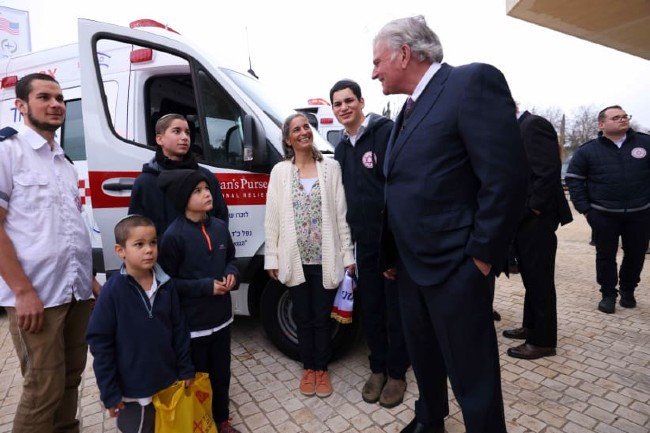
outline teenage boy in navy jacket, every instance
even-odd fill
[[[190,356],[190,336],[188,327],[182,315],[179,298],[171,280],[156,263],[157,253],[157,242],[155,224],[148,218],[138,215],[130,215],[120,221],[114,229],[116,241],[115,250],[124,263],[119,273],[112,276],[104,286],[91,316],[87,333],[87,340],[94,359],[93,366],[102,401],[112,418],[117,416],[117,427],[122,433],[139,432],[154,433],[155,412],[152,403],[152,395],[171,385],[177,380],[185,380],[186,387],[191,384],[195,373]]]
[[[381,406],[392,408],[402,403],[407,385],[405,377],[409,362],[398,305],[398,294],[395,281],[384,278],[379,259],[379,234],[381,229],[384,194],[385,177],[382,170],[386,148],[394,122],[385,117],[374,114],[364,115],[363,110],[365,105],[360,86],[352,80],[344,79],[334,84],[330,91],[330,98],[335,116],[346,127],[335,150],[335,159],[340,162],[347,204],[347,218],[356,246],[356,257],[358,269],[358,291],[364,329],[368,346],[371,374],[362,389],[362,399],[369,403],[379,402]]]
[[[172,222],[162,237],[160,263],[163,268],[174,280],[180,296],[182,309],[190,327],[192,360],[197,371],[208,372],[213,392],[212,407],[214,420],[220,433],[238,433],[229,423],[230,346],[231,334],[230,325],[233,321],[231,298],[229,292],[237,287],[239,276],[235,263],[235,248],[225,222],[208,214],[213,205],[213,199],[205,175],[200,171],[183,169],[163,172],[159,175],[158,184],[181,215]]]

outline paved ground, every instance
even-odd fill
[[[637,295],[639,306],[631,311],[618,307],[616,315],[606,315],[595,310],[599,295],[595,283],[594,250],[588,245],[589,228],[579,215],[577,221],[558,231],[559,245],[557,262],[559,341],[558,356],[536,361],[515,360],[505,355],[505,350],[514,343],[500,336],[500,331],[520,324],[523,298],[521,282],[518,277],[498,280],[495,307],[504,318],[498,325],[504,397],[509,432],[628,433],[650,433],[650,271],[648,262]],[[360,391],[367,374],[366,349],[361,343],[347,356],[331,365],[335,393],[328,399],[302,397],[297,390],[301,367],[278,352],[265,338],[259,322],[250,318],[237,318],[233,334],[233,375],[231,391],[231,411],[235,426],[243,432],[267,433],[322,432],[398,432],[413,416],[413,404],[417,397],[417,388],[410,371],[408,394],[404,404],[389,410],[362,402]],[[9,431],[22,382],[4,315],[0,320],[0,433]],[[90,361],[83,378],[80,405],[80,415],[85,433],[114,433],[114,420],[107,418],[100,404]],[[450,415],[446,422],[448,432],[464,432],[463,417],[453,400]]]

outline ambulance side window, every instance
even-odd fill
[[[172,113],[183,115],[188,121],[191,139],[190,151],[202,162],[219,167],[250,170],[250,160],[245,161],[243,126],[244,112],[234,99],[206,69],[193,59],[188,59],[182,54],[141,45],[134,45],[117,40],[99,39],[96,46],[97,60],[106,99],[105,110],[116,136],[134,145],[153,149],[157,148],[155,125],[162,116]]]
[[[61,137],[60,141],[66,155],[73,161],[86,161],[86,153],[84,136],[82,112],[80,99],[72,100],[66,101],[66,114],[65,121],[61,130]]]
[[[336,146],[339,142],[341,138],[342,132],[341,130],[337,130],[333,131],[328,131],[327,134],[327,139],[332,145]]]
[[[196,114],[196,105],[194,87],[191,76],[190,65],[187,59],[175,54],[143,45],[137,45],[110,39],[98,39],[96,46],[97,61],[105,98],[105,111],[116,136],[135,145],[152,149],[156,148],[154,127],[157,120],[165,114],[176,113],[189,117]]]
[[[203,159],[215,165],[224,167],[244,169],[248,168],[244,162],[243,133],[242,119],[244,114],[241,109],[221,86],[205,71],[201,69],[198,72],[198,91],[204,114],[207,133],[201,134],[204,140],[203,147]]]

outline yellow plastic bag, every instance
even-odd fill
[[[208,373],[197,373],[194,383],[186,389],[183,381],[179,381],[154,395],[153,402],[156,411],[155,422],[155,433],[217,433],[217,429],[213,420],[211,407],[212,403],[212,393]]]

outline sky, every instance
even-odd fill
[[[166,0],[118,0],[102,1],[0,0],[0,5],[30,11],[32,51],[77,42],[77,18],[86,18],[126,26],[135,19],[150,18],[169,25],[203,50],[217,56],[227,66],[246,72],[250,53],[253,69],[262,81],[280,91],[288,104],[296,107],[305,105],[308,98],[329,98],[329,88],[340,78],[352,78],[361,84],[367,111],[381,112],[388,101],[398,109],[405,96],[383,96],[380,83],[371,80],[372,62],[372,40],[380,28],[391,19],[422,14],[441,40],[445,56],[444,61],[452,65],[480,62],[493,64],[505,74],[514,97],[523,108],[558,107],[569,116],[579,106],[592,105],[598,109],[608,105],[619,104],[645,129],[650,129],[650,61],[506,16],[506,0],[430,0],[320,0],[312,1],[256,0],[189,2],[174,2]]]

